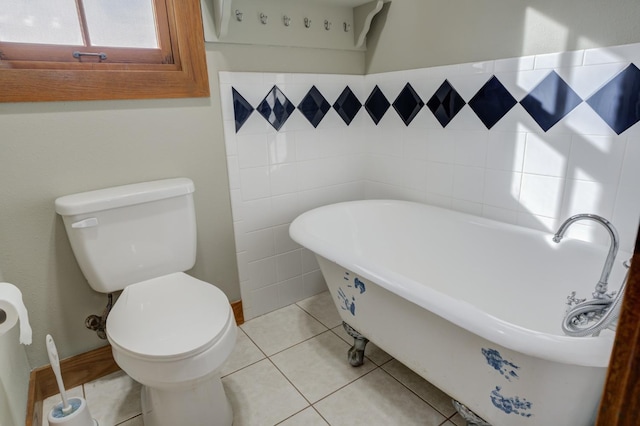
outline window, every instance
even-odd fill
[[[0,0],[0,102],[71,100],[194,97],[207,97],[209,92],[199,0]]]

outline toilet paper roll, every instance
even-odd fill
[[[22,299],[22,294],[18,288],[12,284],[4,282],[0,282],[0,335],[3,335],[19,322],[20,332],[20,343],[27,345],[31,344],[32,340],[32,330],[29,322],[27,310]]]

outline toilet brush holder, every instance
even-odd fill
[[[62,402],[57,404],[51,409],[48,415],[48,421],[50,425],[71,426],[98,426],[98,422],[92,418],[87,403],[83,398],[77,397],[69,398],[68,403],[72,410],[62,410],[64,405]]]

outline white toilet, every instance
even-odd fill
[[[190,179],[176,178],[104,189],[61,197],[55,200],[56,212],[62,216],[75,257],[91,287],[98,292],[107,293],[123,290],[108,316],[106,331],[116,363],[132,378],[142,384],[142,405],[144,426],[192,426],[231,425],[233,420],[232,410],[221,383],[219,371],[235,345],[237,330],[232,310],[225,294],[215,286],[192,277],[182,272],[194,266],[196,251],[196,225],[193,199],[194,185]]]

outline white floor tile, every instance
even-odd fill
[[[464,419],[460,414],[456,414],[456,415],[450,418],[448,424],[449,425],[463,426],[467,426],[468,423]]]
[[[327,426],[328,424],[314,409],[310,407],[293,416],[289,418],[283,422],[278,424],[280,426]]]
[[[392,356],[387,353],[370,341],[367,344],[365,348],[365,356],[377,365],[381,365],[391,360]],[[342,325],[339,326],[332,329],[332,331],[348,343],[349,347],[353,346],[354,340],[344,329]],[[345,358],[346,360],[346,353]]]
[[[298,302],[297,305],[307,312],[327,327],[332,328],[342,324],[342,320],[338,312],[332,297],[328,291],[324,292]]]
[[[257,346],[269,356],[321,333],[327,329],[319,322],[294,304],[251,320],[240,326],[243,330],[253,341]]]
[[[278,368],[309,401],[313,403],[346,385],[376,367],[370,362],[356,368],[349,365],[346,354],[349,346],[332,332],[326,332],[271,357],[271,359]]]
[[[92,415],[98,422],[100,426],[113,426],[132,418],[141,413],[140,398],[141,385],[133,380],[123,372],[120,371],[106,376],[102,378],[84,385],[85,397],[89,406]]]
[[[265,358],[264,354],[248,337],[239,327],[236,344],[231,354],[221,369],[221,376],[225,376]]]
[[[314,405],[320,414],[333,426],[350,425],[348,426],[361,425],[371,426],[376,425],[403,425],[438,426],[447,419],[381,369],[375,370]]]
[[[139,415],[135,417],[118,424],[117,426],[144,426],[142,415]],[[101,426],[103,425],[98,425]]]
[[[234,426],[273,425],[286,419],[309,405],[301,395],[273,365],[268,359],[259,362],[227,376],[221,379],[234,411]]]
[[[455,413],[455,409],[452,404],[450,397],[439,389],[396,360],[392,360],[382,366],[385,371],[395,378],[412,391],[435,408],[446,417],[448,417]]]

